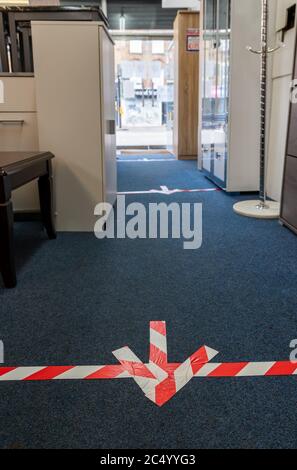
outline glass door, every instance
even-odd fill
[[[214,143],[214,161],[213,172],[215,179],[219,180],[219,184],[225,186],[226,182],[228,137],[228,121],[229,99],[229,73],[230,67],[229,63],[230,57],[230,0],[217,0],[217,26],[218,24],[216,39],[217,72],[216,77],[215,120]]]
[[[201,134],[203,158],[202,159],[202,168],[212,175],[213,169],[214,131],[215,108],[216,88],[216,83],[217,65],[215,45],[216,37],[217,9],[217,0],[204,0],[203,36],[204,52],[204,61],[202,85],[202,130]]]
[[[122,148],[166,148],[172,145],[173,97],[174,75],[173,63],[170,59],[172,52],[172,37],[154,37],[137,35],[119,39],[115,38],[116,50],[116,62],[117,80],[116,84],[117,94],[117,147]]]

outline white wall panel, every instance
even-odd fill
[[[268,157],[269,162],[267,180],[268,178],[268,193],[271,198],[280,201],[282,182],[283,170],[286,142],[289,107],[289,89],[291,78],[289,75],[280,79],[273,80],[272,95],[272,107],[271,114],[270,133]]]

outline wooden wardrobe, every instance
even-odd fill
[[[175,155],[179,159],[197,159],[198,151],[198,118],[199,112],[198,107],[199,95],[199,25],[200,21],[199,16],[199,12],[191,11],[179,11],[174,24],[175,73],[174,114],[174,133],[173,138]]]
[[[291,102],[290,109],[290,113],[288,126],[287,143],[284,172],[281,207],[281,213],[280,218],[283,223],[297,234],[297,103]],[[293,75],[293,80],[296,80],[295,90],[293,89],[295,97],[296,97],[297,77],[297,46],[296,44],[295,59],[295,63]],[[294,82],[292,82],[293,86],[294,88]]]

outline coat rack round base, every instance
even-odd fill
[[[260,135],[260,183],[259,200],[249,200],[240,202],[234,205],[234,211],[238,214],[243,216],[261,219],[277,219],[280,215],[280,204],[276,202],[267,200],[266,183],[266,121],[267,85],[267,71],[268,55],[285,46],[282,43],[274,48],[269,48],[267,43],[268,39],[268,0],[261,0],[262,7],[261,24],[261,50],[255,50],[249,45],[247,49],[251,52],[261,57],[261,68],[260,72],[261,90],[260,115],[261,116]]]
[[[260,200],[247,200],[238,203],[233,206],[234,212],[242,216],[253,218],[264,219],[278,219],[280,215],[280,203],[273,201],[266,201],[264,206]]]

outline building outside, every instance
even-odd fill
[[[138,37],[131,39],[116,39],[115,55],[117,100],[116,107],[117,111],[118,141],[118,147],[125,147],[141,145],[166,147],[172,145],[173,96],[174,70],[172,56],[173,47],[170,38],[165,39],[153,39],[149,37]]]

